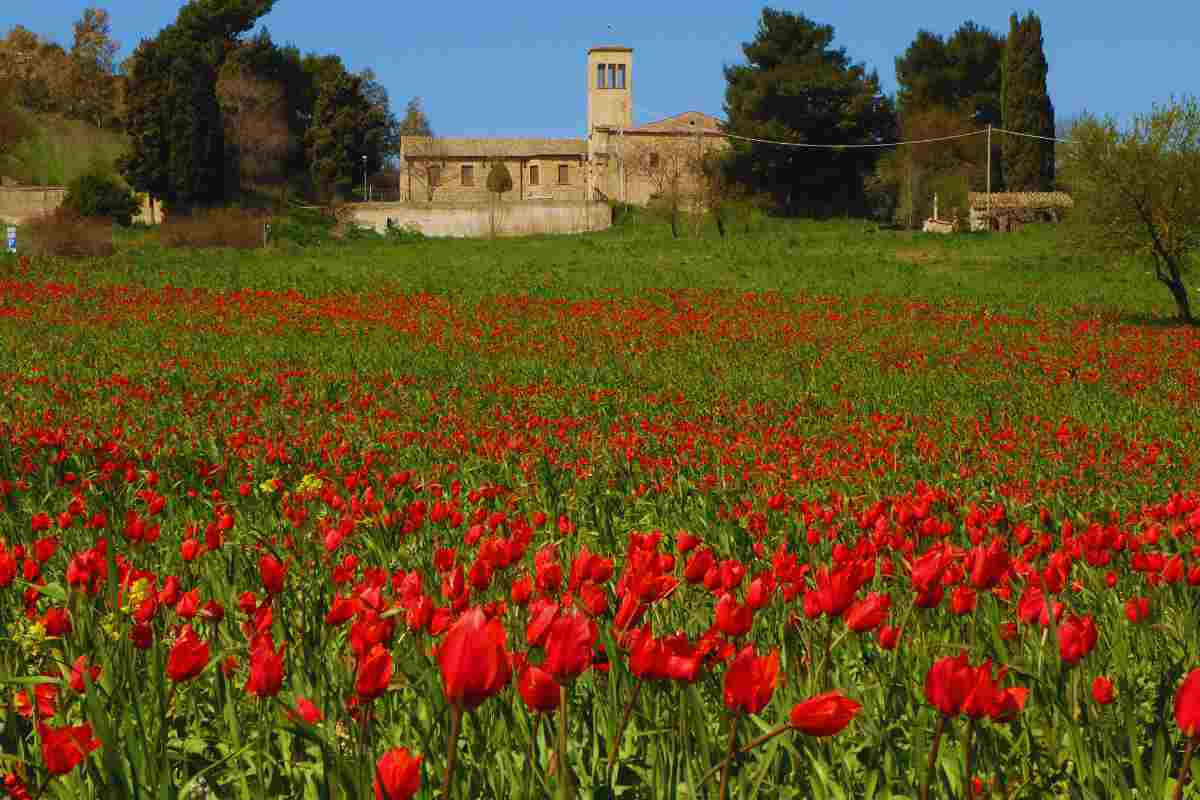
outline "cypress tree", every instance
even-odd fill
[[[511,174],[506,165],[502,160],[498,160],[493,165],[487,177],[487,189],[499,197],[513,189],[514,184]]]
[[[1047,88],[1048,65],[1045,57],[1040,19],[1031,11],[1023,20],[1014,13],[1010,19],[1010,30],[1006,45],[1002,88],[1003,124],[1008,130],[1048,137],[1054,137],[1054,112]],[[1051,189],[1054,183],[1054,142],[1008,135],[1003,139],[1003,165],[1005,186],[1010,191],[1043,191]]]

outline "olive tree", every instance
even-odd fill
[[[1153,276],[1171,292],[1182,320],[1194,324],[1185,278],[1189,262],[1200,245],[1200,102],[1193,96],[1154,107],[1149,114],[1135,116],[1131,125],[1123,129],[1114,120],[1085,115],[1071,128],[1073,144],[1065,155],[1063,179],[1075,200],[1069,223],[1081,240],[1117,254],[1138,257],[1153,267]]]

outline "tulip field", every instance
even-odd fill
[[[1190,765],[1200,726],[1200,528],[1200,330],[1169,324],[1170,298],[1132,265],[1102,266],[1067,252],[1050,231],[936,241],[844,223],[778,223],[738,238],[673,241],[659,232],[619,230],[577,239],[338,246],[261,254],[124,252],[104,261],[0,259],[0,798],[680,798],[1200,798]]]

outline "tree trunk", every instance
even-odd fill
[[[1178,270],[1172,268],[1163,281],[1174,297],[1181,320],[1189,324],[1197,324],[1192,314],[1190,308],[1190,301],[1186,287]]]

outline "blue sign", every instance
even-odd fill
[[[15,226],[7,226],[6,248],[7,252],[16,254],[17,250],[17,232]]]

